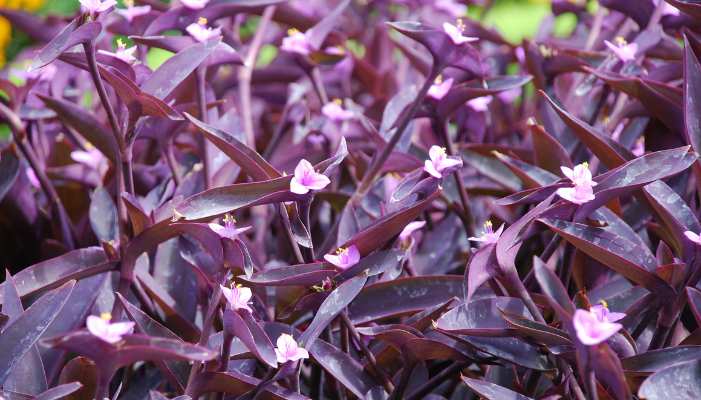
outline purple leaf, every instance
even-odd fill
[[[78,44],[91,42],[99,35],[102,30],[102,25],[98,22],[89,22],[80,26],[79,17],[70,23],[47,44],[43,48],[34,59],[30,69],[38,69],[52,62],[68,49]]]
[[[511,390],[487,381],[469,378],[461,375],[461,378],[474,392],[488,400],[531,400],[531,398],[520,394]]]
[[[674,365],[656,372],[645,380],[638,391],[640,397],[652,400],[678,398],[697,398],[701,397],[701,381],[697,380],[701,369],[701,360],[695,360],[684,363]]]
[[[227,332],[239,338],[254,355],[262,362],[273,368],[277,367],[277,360],[275,350],[271,341],[263,329],[248,311],[242,310],[236,311],[228,309],[224,313],[224,325]]]
[[[300,345],[307,348],[310,348],[324,329],[355,299],[363,288],[367,280],[367,275],[362,274],[345,282],[331,292],[318,309],[314,318],[307,328],[299,338]]]
[[[0,348],[5,349],[0,356],[0,384],[4,384],[11,373],[13,368],[32,348],[40,337],[58,314],[68,298],[76,282],[70,281],[57,289],[44,295],[13,321],[6,326],[0,336]]]

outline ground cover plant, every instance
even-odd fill
[[[533,38],[515,41],[487,23],[492,2],[445,0],[205,0],[141,1],[80,0],[81,9],[68,16],[41,16],[25,10],[1,8],[0,13],[29,43],[0,72],[0,210],[0,261],[7,271],[0,289],[0,399],[490,399],[701,399],[701,225],[699,218],[701,188],[701,3],[693,0],[554,0]],[[563,17],[574,23],[562,30]]]

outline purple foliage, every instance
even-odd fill
[[[555,36],[549,16],[535,38],[514,46],[475,19],[454,19],[467,13],[464,1],[376,0],[220,0],[140,1],[115,10],[115,0],[82,0],[82,13],[71,19],[46,18],[0,9],[0,13],[35,41],[17,59],[28,68],[2,70],[0,118],[12,134],[0,143],[0,261],[8,270],[0,289],[0,398],[243,399],[463,399],[701,399],[701,229],[701,163],[701,3],[693,0],[603,0],[592,14],[581,1],[553,0],[553,13],[575,13],[579,23],[568,38]],[[154,71],[148,66],[146,53],[153,48],[175,53]],[[259,54],[270,45],[279,50],[272,62],[259,65]]]

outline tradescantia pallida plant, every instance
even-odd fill
[[[0,394],[1,398],[246,399],[701,399],[701,247],[699,213],[701,198],[701,5],[691,0],[598,1],[556,1],[535,37],[514,45],[476,17],[467,18],[467,3],[455,0],[203,0],[143,1],[81,0],[81,10],[70,18],[43,17],[0,9],[0,13],[33,41],[1,74],[0,119],[10,134],[0,142],[0,259],[8,271],[0,289]],[[568,13],[578,21],[567,37],[553,33],[553,16]],[[475,2],[468,6],[488,10],[492,2]],[[171,55],[155,64],[154,53]]]

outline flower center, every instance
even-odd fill
[[[201,17],[200,17],[197,22],[199,26],[205,27],[208,23],[208,22],[207,18]]]
[[[110,321],[112,318],[111,314],[108,312],[104,312],[100,314],[100,318],[103,320],[108,321]]]

